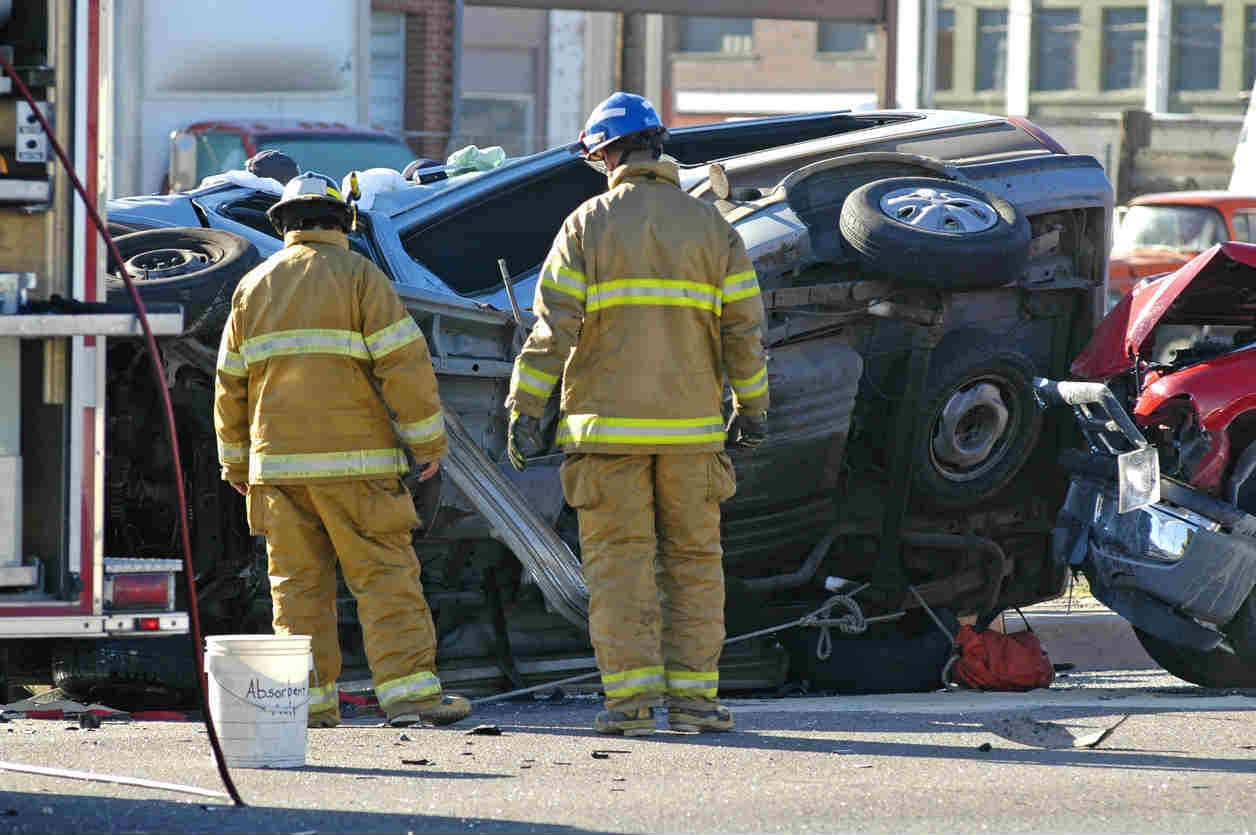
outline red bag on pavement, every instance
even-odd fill
[[[956,648],[959,655],[952,668],[953,678],[971,689],[1002,691],[1020,691],[1049,686],[1054,678],[1054,668],[1035,633],[1029,629],[1017,633],[1007,634],[988,629],[978,632],[970,626],[962,626],[956,638]]]

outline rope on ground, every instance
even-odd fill
[[[899,612],[873,617],[866,617],[854,597],[871,585],[866,583],[845,594],[834,595],[816,610],[791,621],[726,639],[722,645],[726,646],[784,631],[795,627],[820,628],[822,632],[816,655],[822,660],[827,659],[831,653],[831,628],[836,628],[844,634],[852,635],[864,633],[870,623],[900,619],[905,613]],[[512,699],[516,697],[553,689],[600,677],[598,670],[556,681],[549,682],[477,699],[470,701],[473,706]],[[840,605],[848,613],[836,618],[832,617],[833,608]],[[825,654],[820,655],[822,647]]]

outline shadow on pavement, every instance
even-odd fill
[[[395,814],[258,806],[238,808],[229,805],[149,800],[118,799],[83,795],[6,792],[0,798],[0,829],[36,835],[58,835],[69,832],[112,833],[160,832],[165,833],[259,833],[354,832],[384,833],[435,832],[513,833],[518,832],[586,833],[595,831],[546,823],[416,814]]]
[[[357,776],[397,777],[410,778],[429,776],[455,780],[490,779],[513,779],[518,775],[497,773],[426,771],[418,767],[407,769],[393,769],[328,766],[306,766],[298,768],[283,769],[287,772],[298,772],[328,774],[339,774]]]
[[[1127,714],[1134,723],[1141,717],[1190,712],[1179,704],[1162,708],[1123,708],[1118,698],[1109,705],[1011,708],[1007,710],[946,719],[931,715],[815,712],[751,712],[737,715],[738,729],[732,733],[706,734],[677,733],[661,730],[653,736],[631,739],[597,734],[584,723],[593,717],[563,709],[548,717],[542,711],[528,710],[501,725],[502,731],[588,739],[590,751],[641,745],[686,745],[712,748],[945,760],[971,762],[1136,770],[1171,770],[1186,773],[1251,773],[1256,767],[1256,758],[1203,757],[1180,751],[1153,751],[1122,748],[1119,729],[1098,748],[1055,748],[1035,747],[1002,737],[997,720],[1009,717],[1031,717],[1038,721],[1090,726],[1099,731]],[[978,737],[977,744],[950,745],[886,742],[866,738],[869,733],[901,734],[914,732],[932,734],[955,733]],[[817,732],[828,734],[857,734],[857,739],[792,735]],[[1216,696],[1220,692],[1192,688],[1203,696]],[[987,752],[978,747],[985,741],[992,746]]]

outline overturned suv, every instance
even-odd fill
[[[1176,676],[1209,687],[1256,687],[1256,419],[1256,246],[1231,242],[1214,246],[1172,273],[1141,283],[1110,312],[1071,369],[1075,377],[1092,382],[1038,382],[1043,403],[1072,406],[1087,449],[1064,454],[1061,460],[1073,477],[1055,534],[1056,561],[1086,575],[1095,596],[1128,619],[1149,655]]]
[[[768,441],[755,450],[732,449],[739,490],[723,507],[728,632],[731,636],[799,618],[842,589],[852,608],[845,632],[860,634],[877,615],[901,632],[925,628],[918,601],[964,616],[1059,596],[1068,573],[1051,555],[1051,528],[1068,484],[1044,479],[1067,442],[1067,415],[1045,416],[1034,399],[1033,378],[1064,375],[1102,311],[1112,202],[1109,181],[1093,157],[1069,155],[1028,121],[972,114],[889,111],[758,120],[676,130],[666,144],[689,194],[716,205],[743,237],[760,279],[773,406]],[[595,669],[586,631],[587,593],[580,572],[575,514],[563,502],[553,441],[559,406],[552,402],[543,423],[552,447],[520,475],[505,464],[505,397],[542,261],[566,214],[607,185],[572,145],[508,162],[499,169],[383,191],[365,189],[351,246],[383,268],[428,339],[444,402],[451,449],[439,483],[418,499],[426,526],[414,539],[438,633],[438,664],[445,685],[474,693],[547,681]],[[149,299],[182,302],[190,331],[163,344],[187,473],[198,595],[207,630],[268,631],[270,614],[264,548],[245,531],[240,500],[219,478],[210,415],[216,346],[233,285],[244,271],[280,246],[264,215],[278,195],[264,184],[231,174],[184,194],[118,199],[108,206],[121,248]],[[109,347],[108,552],[167,556],[172,543],[173,497],[141,347],[118,340]],[[813,678],[817,632],[795,631],[804,648],[793,653],[770,635],[728,646],[721,662],[721,684],[727,690],[778,687],[788,678]],[[59,684],[80,689],[119,683],[95,643],[62,662]],[[366,676],[354,601],[343,588],[339,606],[348,677]]]

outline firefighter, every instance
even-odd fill
[[[447,446],[437,385],[425,339],[383,272],[348,248],[349,209],[331,179],[309,172],[292,179],[268,215],[284,239],[284,248],[244,277],[235,291],[217,360],[214,419],[223,478],[245,496],[250,533],[266,537],[275,634],[310,634],[315,666],[310,685],[309,726],[326,728],[338,724],[341,657],[337,635],[336,562],[355,598],[377,697],[391,725],[448,724],[470,715],[467,699],[443,694],[435,669],[435,634],[431,614],[422,592],[419,564],[411,543],[411,530],[420,526],[410,494],[398,477],[410,468],[399,440],[404,439],[425,480],[436,473]]]
[[[732,713],[718,702],[718,664],[724,633],[724,593],[719,504],[733,495],[736,483],[724,440],[753,445],[764,439],[769,399],[761,332],[763,309],[756,277],[739,235],[715,208],[681,191],[676,162],[661,156],[665,131],[650,102],[620,91],[595,108],[579,138],[588,159],[606,164],[610,190],[585,202],[567,218],[544,262],[532,305],[538,320],[516,361],[506,405],[511,411],[507,451],[516,469],[545,448],[541,420],[552,391],[562,383],[556,440],[567,454],[560,470],[565,499],[578,512],[582,565],[590,593],[589,626],[606,698],[593,727],[604,734],[647,735],[655,730],[652,708],[665,699],[671,730],[724,731],[734,728]],[[721,407],[726,374],[732,388],[735,409],[726,428]]]

